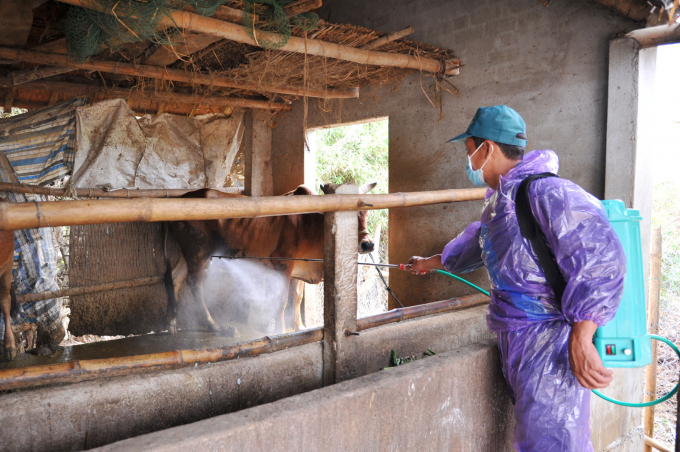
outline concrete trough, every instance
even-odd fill
[[[453,451],[511,451],[513,426],[510,401],[504,384],[497,348],[494,341],[485,341],[432,357],[261,406],[126,440],[97,449],[109,452],[137,450],[152,451],[248,451],[329,450],[366,451],[399,450]]]

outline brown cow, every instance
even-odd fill
[[[169,299],[168,316],[169,331],[176,332],[177,302],[181,285],[185,279],[201,312],[204,322],[212,332],[221,330],[211,316],[205,305],[203,288],[206,266],[212,255],[234,256],[308,258],[322,259],[324,255],[324,214],[313,213],[295,215],[199,221],[179,221],[169,223],[170,232],[181,248],[183,257],[173,271],[169,264],[166,274],[166,287]],[[264,260],[262,264],[279,272],[284,275],[287,288],[292,278],[318,285],[323,279],[323,264],[316,262]],[[364,253],[373,251],[374,245],[366,227],[367,211],[358,212],[359,226],[358,230],[359,252]],[[226,194],[216,190],[204,189],[183,195],[190,198],[233,198],[241,195]],[[286,299],[281,301],[281,306],[276,315],[276,332],[283,332]],[[294,191],[283,195],[312,195],[308,187],[300,186]],[[294,307],[296,328],[301,328],[299,296]],[[376,183],[360,186],[360,193],[367,193],[375,187]]]
[[[6,362],[15,359],[17,352],[14,335],[11,328],[10,313],[12,297],[13,293],[12,288],[12,276],[14,245],[14,235],[13,231],[0,231],[0,306],[4,320],[4,358]]]

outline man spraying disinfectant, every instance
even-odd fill
[[[601,202],[574,183],[554,176],[558,171],[558,156],[551,150],[532,151],[524,155],[527,139],[525,123],[517,112],[505,105],[478,109],[466,132],[449,141],[464,143],[467,150],[466,173],[474,185],[489,185],[481,220],[471,224],[444,248],[442,254],[426,258],[414,256],[410,260],[409,271],[419,275],[434,269],[444,269],[452,273],[464,273],[486,266],[491,280],[491,299],[487,321],[489,328],[497,333],[503,371],[513,401],[516,421],[514,445],[520,451],[592,451],[590,427],[590,389],[606,388],[613,379],[613,372],[604,367],[593,342],[594,331],[614,317],[621,298],[626,267],[626,258],[621,244],[608,219]],[[544,236],[544,250],[535,250],[539,243],[524,238],[517,218],[515,200],[521,184],[525,180],[530,209]],[[558,266],[565,285],[553,291],[555,276],[549,269],[543,270],[537,255],[546,250]]]

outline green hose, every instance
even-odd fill
[[[609,402],[622,406],[640,408],[653,406],[668,400],[676,394],[680,386],[680,381],[674,388],[666,395],[658,399],[649,402],[639,403],[633,403],[620,401],[607,397],[596,390],[592,390],[596,395]],[[443,274],[453,278],[467,285],[488,296],[490,296],[489,292],[466,280],[451,273],[438,269],[434,269],[432,272]],[[680,349],[668,339],[655,335],[651,335],[651,338],[668,344],[676,353],[680,359]]]
[[[464,279],[446,271],[438,269],[433,269],[437,273],[444,274],[457,280],[467,285],[488,296],[490,296],[489,292],[470,282]]]

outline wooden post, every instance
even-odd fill
[[[356,212],[333,212],[325,214],[324,259],[324,329],[323,352],[323,385],[329,385],[358,376],[355,364],[355,345],[358,337],[347,333],[357,333],[357,253],[357,235],[358,221]],[[355,185],[341,185],[336,190],[336,194],[357,194],[359,188]]]
[[[658,334],[661,271],[662,251],[662,236],[660,227],[655,227],[652,232],[651,243],[650,281],[649,288],[649,302],[647,310],[647,315],[648,331],[652,334]],[[656,390],[658,349],[656,341],[652,342],[652,363],[645,370],[644,397],[644,401],[648,402],[656,398]],[[654,406],[643,408],[643,418],[646,437],[653,438],[654,420]],[[652,452],[652,446],[645,444],[645,452]]]
[[[272,143],[272,132],[268,125],[269,114],[263,111],[253,111],[252,116],[252,143],[251,166],[251,196],[273,196],[273,178],[271,157]]]
[[[7,93],[4,100],[3,109],[5,115],[9,115],[12,113],[12,109],[14,101],[14,89],[10,88]]]

